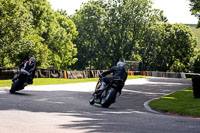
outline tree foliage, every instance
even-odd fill
[[[74,43],[73,45],[72,39],[76,37],[78,33],[74,24],[71,20],[66,18],[66,16],[61,15],[60,12],[56,12],[56,18],[54,22],[50,26],[48,37],[49,38],[46,43],[48,44],[49,48],[52,52],[51,56],[52,64],[55,67],[53,68],[61,69],[59,68],[67,69],[67,67],[71,65],[77,61],[77,59],[75,58],[73,58],[77,53],[76,45]]]
[[[97,1],[93,0],[82,5],[81,9],[76,12],[76,14],[72,16],[72,19],[75,23],[79,32],[78,38],[75,41],[77,45],[78,52],[77,57],[79,60],[73,67],[77,69],[106,69],[113,65],[115,65],[117,61],[122,60],[131,60],[129,61],[141,60],[145,70],[174,71],[189,71],[190,67],[189,63],[191,58],[194,56],[194,50],[196,43],[195,38],[188,27],[182,24],[171,24],[167,23],[167,18],[163,15],[163,11],[156,9],[152,9],[150,0],[99,0]]]
[[[196,16],[199,20],[198,23],[197,27],[199,28],[200,26],[200,4],[199,0],[190,0],[190,3],[192,15]]]
[[[93,67],[94,69],[103,68],[107,68],[111,66],[111,65],[115,65],[117,61],[122,60],[135,60],[136,56],[135,52],[136,50],[136,43],[140,40],[142,33],[145,29],[147,25],[155,23],[158,19],[161,20],[161,16],[158,15],[158,10],[151,10],[151,2],[148,0],[107,0],[109,1],[101,0],[98,1],[90,1],[82,5],[82,7],[72,18],[76,25],[79,32],[79,35],[76,41],[77,46],[78,50],[78,55],[76,55],[79,59],[76,67],[78,66],[82,69],[89,67]],[[80,57],[84,55],[84,58],[79,58]]]
[[[56,69],[67,69],[71,65],[76,62],[77,59],[73,58],[76,54],[76,47],[72,40],[73,36],[75,38],[77,34],[76,27],[72,21],[68,17],[61,14],[61,12],[52,10],[48,1],[46,0],[40,1],[42,0],[0,0],[0,30],[1,28],[0,37],[0,67],[9,66],[14,66],[18,64],[22,61],[32,56],[36,57],[38,66],[43,68],[52,67]]]
[[[0,48],[1,61],[0,66],[5,66],[8,64],[13,65],[13,63],[18,63],[27,56],[28,56],[35,51],[31,50],[36,47],[36,45],[40,40],[40,38],[36,33],[31,24],[31,15],[25,7],[21,6],[22,5],[23,5],[22,1],[17,1],[5,0],[0,3],[1,4],[0,9],[1,10],[0,17],[0,29],[1,27],[0,43],[1,47]]]
[[[171,71],[188,71],[191,67],[191,58],[195,56],[194,51],[197,43],[195,37],[192,33],[190,29],[186,26],[182,24],[176,24],[162,23],[164,24],[154,25],[150,27],[149,28],[144,35],[144,40],[139,44],[141,44],[140,55],[142,56],[142,60],[144,65],[144,69],[147,70]]]
[[[5,67],[16,66],[22,61],[32,56],[36,57],[38,66],[42,68],[67,69],[81,70],[90,69],[107,69],[115,64],[119,61],[143,61],[143,70],[176,71],[189,71],[193,70],[197,71],[197,66],[199,63],[199,56],[195,53],[196,39],[188,27],[182,24],[171,24],[167,22],[167,18],[163,15],[163,11],[157,9],[153,9],[151,0],[92,0],[82,4],[80,9],[74,15],[68,16],[66,11],[56,11],[52,10],[48,1],[44,0],[0,0],[0,67]],[[194,14],[198,16],[199,14],[198,2],[191,0],[193,6],[192,10]]]

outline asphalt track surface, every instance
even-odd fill
[[[166,115],[161,113],[155,113],[148,110],[144,107],[144,103],[152,99],[163,96],[178,90],[191,86],[191,81],[186,79],[160,78],[143,78],[141,79],[127,80],[126,85],[123,90],[121,95],[114,104],[107,109],[97,105],[91,106],[88,101],[93,91],[96,84],[95,82],[74,84],[58,85],[32,86],[28,86],[23,90],[16,94],[9,94],[9,87],[0,87],[0,133],[200,133],[200,119],[196,118],[192,118]]]

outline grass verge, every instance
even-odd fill
[[[34,82],[33,85],[46,85],[61,84],[77,83],[86,82],[97,82],[98,80],[98,78],[94,78],[82,79],[66,79],[50,78],[35,78],[33,82]],[[0,80],[0,87],[7,87],[11,86],[11,80]],[[132,79],[143,78],[147,76],[143,76],[137,75],[139,76],[128,76],[128,79]]]
[[[189,87],[189,88],[182,90],[178,91],[174,93],[161,98],[155,100],[149,103],[150,107],[156,110],[161,111],[168,112],[172,113],[177,114],[188,116],[200,117],[200,99],[194,99],[193,95],[193,91],[192,87]]]

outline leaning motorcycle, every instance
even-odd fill
[[[92,95],[92,96],[89,101],[90,104],[92,105],[96,103],[96,104],[100,104],[102,107],[107,108],[113,103],[115,103],[116,98],[119,96],[120,96],[122,88],[123,88],[124,84],[123,80],[117,79],[112,80],[108,85],[107,83],[105,89],[101,90],[97,90],[99,89],[101,85],[100,79],[99,77],[99,81],[98,81],[96,86],[95,91]]]
[[[17,91],[24,89],[24,88],[27,84],[31,84],[32,80],[31,82],[30,77],[31,74],[27,71],[23,69],[21,69],[21,70],[17,72],[14,74],[14,78],[13,78],[11,87],[10,92],[12,94],[16,92]]]

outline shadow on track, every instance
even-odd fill
[[[187,132],[192,123],[187,125],[186,127],[184,123],[177,123],[169,118],[163,116],[153,115],[148,113],[144,108],[143,103],[153,98],[159,97],[164,95],[178,90],[183,89],[191,85],[190,81],[181,79],[149,78],[145,78],[143,83],[139,83],[140,80],[131,80],[134,84],[125,86],[121,96],[117,100],[115,104],[111,105],[111,108],[102,108],[98,105],[92,106],[89,103],[89,99],[92,93],[93,92],[86,92],[64,91],[32,91],[24,90],[14,95],[7,93],[0,93],[0,111],[7,110],[17,110],[33,112],[59,113],[59,116],[72,116],[81,120],[72,120],[73,124],[66,124],[56,125],[60,128],[68,129],[69,128],[80,129],[84,129],[91,130],[88,132],[134,132],[132,131],[139,132],[152,131],[152,133],[159,132],[171,132],[176,133],[181,131],[180,129],[184,128]],[[171,122],[174,126],[172,128],[165,126]],[[156,131],[151,130],[156,128]],[[182,121],[186,122],[185,120]]]

